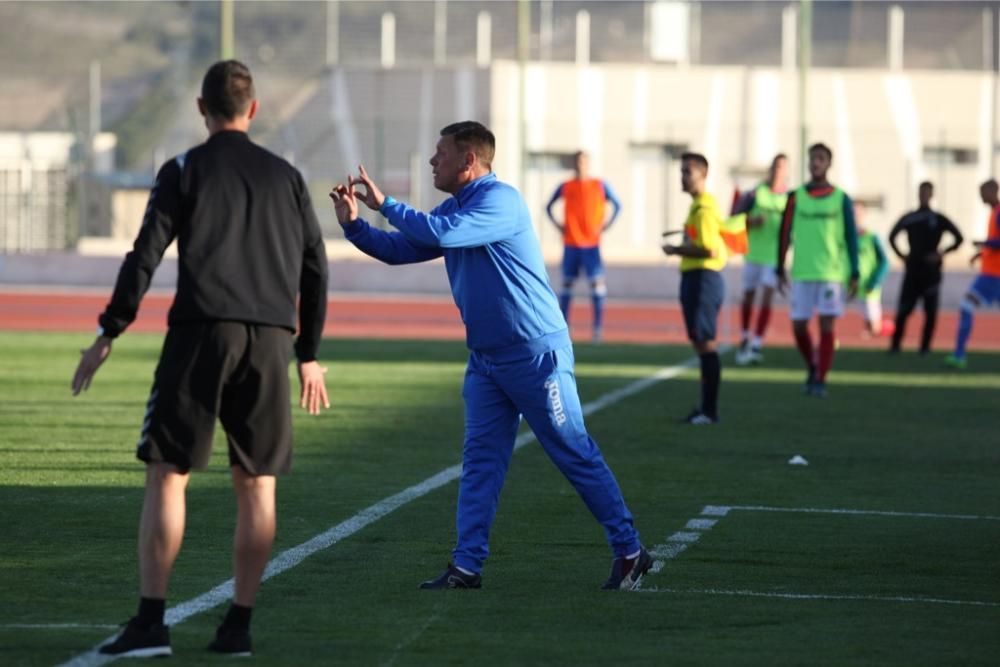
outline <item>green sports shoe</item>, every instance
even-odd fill
[[[967,367],[967,359],[964,357],[958,357],[954,355],[947,355],[944,360],[945,364],[955,369],[962,370]]]

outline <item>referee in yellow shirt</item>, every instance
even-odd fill
[[[681,283],[680,298],[688,338],[699,355],[701,376],[701,406],[688,415],[684,422],[693,425],[710,425],[718,422],[718,396],[721,377],[721,364],[715,341],[717,317],[724,299],[725,285],[721,272],[726,263],[726,248],[721,235],[722,215],[715,198],[704,190],[709,163],[702,154],[688,152],[681,156],[682,189],[692,196],[692,203],[685,223],[683,243],[676,245],[663,245],[665,254],[680,256]]]

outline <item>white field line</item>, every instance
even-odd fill
[[[900,603],[931,604],[990,607],[1000,607],[1000,602],[969,600],[961,600],[912,596],[873,596],[867,595],[833,594],[791,593],[743,590],[657,588],[639,588],[635,592],[646,593],[661,593],[742,597],[772,598],[798,600],[837,601],[870,601]]]
[[[407,648],[422,636],[430,626],[437,622],[441,614],[439,609],[429,616],[421,626],[407,638],[397,644],[391,657],[386,661],[382,663],[383,667],[391,667],[396,661],[403,650]],[[440,609],[441,602],[437,605]]]
[[[712,506],[717,510],[729,510],[771,512],[804,513],[897,517],[927,518],[957,520],[1000,521],[1000,516],[952,514],[921,512],[885,511],[829,508],[791,508],[785,507],[749,506]]]
[[[898,518],[928,518],[935,519],[1000,521],[1000,517],[985,515],[975,515],[824,508],[794,508],[747,505],[742,506],[708,505],[702,509],[701,518],[689,520],[686,526],[689,531],[676,532],[667,538],[667,544],[654,546],[650,551],[655,560],[649,572],[656,574],[662,569],[666,560],[672,559],[699,540],[701,533],[696,531],[708,531],[723,517],[734,511],[748,511],[866,516],[886,516]],[[771,598],[802,600],[865,601],[993,607],[1000,607],[1000,602],[949,599],[914,596],[874,596],[866,595],[789,593],[743,590],[656,588],[640,588],[634,590],[641,592]],[[707,515],[718,519],[704,519]]]
[[[17,623],[11,624],[0,624],[0,630],[15,629],[24,629],[28,630],[35,629],[43,630],[60,629],[109,629],[119,627],[118,625],[110,624],[63,623],[35,624]]]
[[[264,581],[295,566],[306,558],[339,542],[382,518],[400,507],[460,477],[461,464],[456,464],[437,473],[421,482],[370,506],[354,516],[301,544],[282,552],[270,561],[263,576]],[[606,394],[582,406],[583,415],[590,415],[633,395],[661,381],[675,377],[699,362],[693,357],[677,365],[663,368],[652,374]],[[165,615],[166,625],[176,625],[190,617],[219,605],[232,597],[234,580],[230,578],[207,592],[168,609]],[[115,635],[101,641],[90,651],[77,655],[59,667],[92,667],[108,663],[116,657],[97,654],[97,648],[114,639]],[[534,434],[528,431],[518,436],[515,442],[515,451],[535,440]]]
[[[665,543],[655,545],[648,551],[655,560],[650,568],[650,573],[655,574],[661,571],[667,561],[676,557],[690,546],[697,542],[702,534],[712,529],[719,519],[707,519],[706,516],[725,516],[725,513],[719,514],[720,506],[705,506],[702,511],[700,516],[689,520],[685,526],[686,530],[673,533],[667,537]]]

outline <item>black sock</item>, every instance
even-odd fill
[[[163,624],[165,605],[165,600],[152,598],[141,597],[137,617],[140,624],[144,627],[150,627],[154,625]]]
[[[230,607],[222,623],[223,626],[244,631],[248,631],[249,629],[252,611],[252,607],[243,606],[232,602]]]
[[[702,402],[701,411],[713,420],[718,418],[718,410],[717,406],[721,372],[720,357],[716,351],[700,355]]]

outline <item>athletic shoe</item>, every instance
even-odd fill
[[[964,370],[967,366],[967,361],[966,357],[958,357],[954,355],[949,355],[945,357],[944,362],[947,365],[953,368],[959,370]]]
[[[809,390],[808,395],[819,398],[826,398],[828,395],[825,382],[816,381],[810,386]]]
[[[682,420],[682,423],[692,425],[708,425],[715,424],[719,421],[717,418],[713,418],[705,414],[699,409],[694,409],[687,417]]]
[[[748,355],[749,363],[755,365],[759,364],[764,361],[764,356],[759,346],[754,346],[750,348]]]
[[[633,558],[618,557],[614,559],[609,577],[601,587],[605,590],[635,590],[640,584],[641,579],[649,570],[652,565],[653,561],[650,555],[644,547],[640,546],[640,550],[637,556]]]
[[[234,657],[252,657],[252,643],[251,636],[248,630],[233,628],[221,624],[217,629],[215,639],[206,647],[209,651]]]
[[[481,574],[467,574],[453,565],[449,563],[448,567],[440,576],[435,579],[425,581],[420,584],[419,589],[477,589],[481,588]]]
[[[734,357],[735,363],[739,366],[745,366],[752,363],[752,351],[749,339],[744,338],[741,343]]]
[[[807,376],[803,390],[803,394],[808,395],[812,395],[813,387],[817,382],[816,371],[815,366],[810,365],[808,369]]]
[[[133,617],[128,621],[120,635],[113,641],[98,648],[100,654],[122,657],[147,658],[154,657],[163,657],[172,655],[169,636],[169,630],[166,625],[159,623],[146,627],[139,624],[138,617]]]
[[[602,328],[598,327],[599,328],[594,328],[592,335],[592,344],[601,344],[603,339],[603,335]]]

